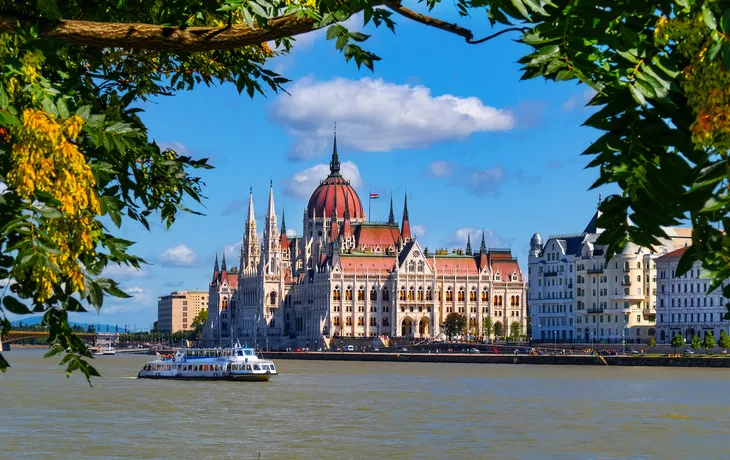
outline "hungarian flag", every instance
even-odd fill
[[[370,199],[377,199],[379,198],[379,194],[377,193],[370,193]]]

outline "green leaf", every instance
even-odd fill
[[[723,40],[721,39],[717,39],[717,40],[713,42],[708,51],[708,57],[710,61],[714,61],[716,59],[720,52],[723,46]]]
[[[62,99],[58,99],[56,103],[56,106],[58,110],[59,115],[63,118],[68,118],[69,116],[69,112],[66,104],[64,100]]]
[[[644,96],[640,90],[638,90],[634,83],[628,85],[632,96],[636,102],[643,106],[647,105],[646,104],[646,101]]]
[[[522,0],[511,0],[511,2],[514,6],[524,18],[528,19],[529,18],[529,14]]]
[[[86,106],[79,107],[76,112],[76,115],[80,116],[85,122],[88,121],[89,118],[91,114],[91,105],[84,105]]]
[[[326,33],[326,38],[327,40],[331,40],[335,38],[340,36],[342,33],[342,27],[337,25],[333,25],[328,28],[328,29]]]
[[[362,42],[368,39],[371,36],[362,33],[356,32],[352,32],[350,33],[349,34],[350,38],[358,42]]]
[[[336,42],[336,49],[338,50],[342,50],[347,44],[349,40],[349,36],[344,34],[339,36]]]
[[[702,8],[702,13],[704,21],[708,27],[712,30],[716,30],[717,26],[716,18],[706,3]]]
[[[267,13],[262,6],[255,2],[250,1],[248,4],[249,8],[251,8],[252,12],[257,15],[264,18],[268,18],[268,14]]]
[[[15,298],[10,296],[5,296],[3,299],[3,304],[5,308],[12,313],[22,315],[30,314],[31,310],[24,304]]]
[[[37,212],[42,216],[46,218],[51,218],[53,219],[62,217],[62,213],[58,210],[50,206],[46,205],[41,205],[39,206],[33,206],[32,209]]]
[[[724,12],[723,13],[721,20],[721,28],[722,32],[727,34],[730,30],[730,8],[726,8]]]
[[[8,96],[3,87],[2,83],[0,83],[0,109],[6,110],[7,109],[9,104],[9,100]]]
[[[549,15],[546,10],[542,7],[538,1],[534,0],[523,0],[523,2],[529,6],[531,10],[532,10],[539,13],[544,16],[549,16]]]

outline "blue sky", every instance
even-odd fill
[[[583,107],[590,93],[573,83],[548,83],[541,80],[520,81],[519,60],[529,49],[512,41],[510,34],[480,45],[467,45],[462,38],[394,16],[398,24],[396,36],[386,29],[378,30],[365,45],[384,60],[376,63],[375,74],[347,62],[321,31],[301,38],[290,55],[273,59],[268,66],[293,80],[287,87],[290,93],[250,99],[230,85],[212,88],[203,87],[143,105],[151,138],[197,157],[210,157],[215,169],[202,173],[206,183],[203,216],[182,215],[169,231],[156,224],[150,233],[130,222],[119,233],[139,243],[131,248],[152,263],[141,272],[114,268],[108,271],[135,297],[124,302],[110,300],[98,317],[91,313],[73,319],[148,328],[156,318],[156,297],[177,289],[207,289],[215,254],[227,250],[229,265],[237,265],[238,244],[243,231],[249,185],[253,186],[259,230],[265,213],[269,180],[273,181],[277,212],[286,211],[287,228],[301,231],[304,206],[316,183],[325,176],[331,150],[332,125],[337,121],[339,155],[367,210],[368,191],[379,192],[382,199],[372,202],[372,220],[386,220],[391,191],[399,220],[405,191],[408,195],[410,217],[421,244],[430,248],[463,246],[470,228],[476,240],[484,227],[490,247],[510,247],[524,267],[530,237],[536,230],[545,235],[581,231],[595,210],[598,192],[586,191],[599,172],[582,169],[589,159],[578,156],[596,137],[596,132],[580,126],[590,112]],[[433,15],[471,28],[478,37],[494,32],[485,19],[460,20],[449,3],[434,9]],[[361,29],[362,20],[348,20],[351,30]]]

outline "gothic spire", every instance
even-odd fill
[[[480,253],[485,254],[486,254],[486,249],[485,236],[484,229],[482,229],[482,236],[481,240]]]
[[[390,201],[390,210],[389,214],[388,223],[390,225],[395,225],[394,214],[393,207],[393,203],[392,194],[391,192]]]
[[[270,218],[275,215],[274,201],[273,190],[273,180],[270,180],[270,191],[268,205],[267,213],[267,217]]]
[[[401,237],[404,242],[410,241],[412,237],[411,236],[410,226],[408,213],[407,202],[407,194],[404,200],[404,209],[402,219],[401,233]]]
[[[331,176],[340,176],[340,165],[337,148],[336,129],[336,121],[335,123],[334,136],[333,151],[330,166]]]
[[[214,267],[214,272],[216,272],[216,274],[219,270],[218,257],[217,252],[216,255]]]
[[[404,220],[408,220],[409,216],[408,217],[407,199],[407,193],[404,197],[404,205],[403,218]]]
[[[344,218],[345,220],[349,220],[350,219],[349,202],[348,198],[349,197],[345,196],[345,207]]]
[[[279,233],[283,234],[286,234],[285,214],[282,210],[282,217],[281,232]]]
[[[470,233],[468,233],[466,248],[466,251],[465,251],[467,255],[472,255],[472,250],[470,238]]]
[[[227,269],[226,265],[225,252],[224,250],[222,259],[221,272],[224,273],[225,273]]]
[[[250,186],[249,202],[248,209],[248,213],[247,222],[250,222],[255,220],[254,207],[253,203],[252,186]]]

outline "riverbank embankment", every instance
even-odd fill
[[[265,358],[275,360],[353,361],[374,362],[459,363],[490,364],[521,364],[554,365],[644,366],[724,368],[730,368],[730,358],[718,356],[699,357],[691,356],[672,357],[664,356],[603,356],[581,355],[532,355],[486,354],[434,353],[400,353],[324,352],[263,352]]]

